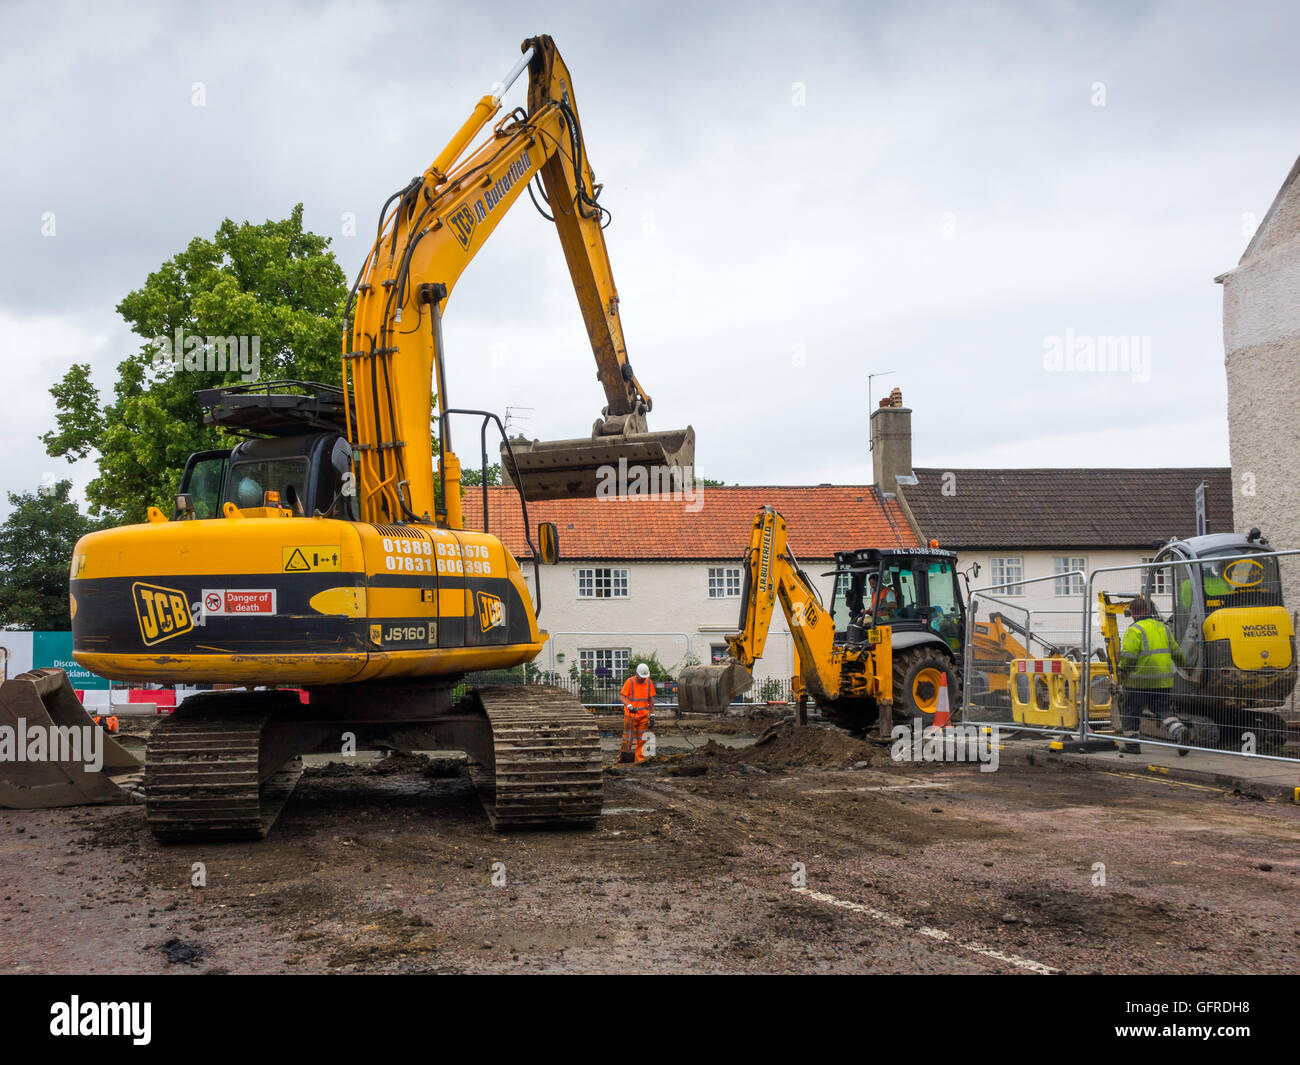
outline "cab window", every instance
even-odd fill
[[[962,635],[960,629],[961,616],[953,566],[949,563],[930,563],[927,567],[929,626],[956,650],[960,649]]]
[[[275,491],[279,493],[281,505],[291,505],[293,500],[303,498],[307,473],[307,462],[305,457],[262,461],[242,462],[232,466],[229,478],[229,498],[238,508],[245,509],[263,506],[266,491]]]
[[[189,471],[189,475],[180,490],[193,496],[195,517],[199,519],[209,519],[221,516],[222,496],[227,459],[227,452],[194,462]]]
[[[864,570],[841,569],[836,573],[831,610],[836,632],[841,637],[845,636],[850,624],[861,615],[864,607],[864,588],[866,584],[866,574]]]
[[[920,617],[920,610],[918,606],[917,577],[911,566],[893,565],[883,569],[881,576],[882,586],[878,598],[882,608],[877,612],[877,620],[884,621],[888,617],[895,617],[901,619],[914,619]]]

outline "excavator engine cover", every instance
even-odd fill
[[[0,728],[12,729],[13,757],[0,761],[0,806],[15,809],[33,809],[80,805],[125,803],[132,801],[131,787],[138,789],[144,768],[135,757],[93,722],[73,690],[65,672],[59,669],[37,669],[0,683]],[[27,761],[28,740],[43,732],[42,760]],[[89,736],[100,746],[101,763],[96,769],[83,745]],[[83,758],[54,758],[57,735],[60,755],[79,752]]]
[[[692,426],[682,430],[655,432],[635,432],[595,435],[591,438],[550,441],[511,440],[509,450],[504,444],[500,452],[503,484],[519,486],[528,501],[570,498],[593,498],[602,495],[693,493],[695,437]]]
[[[693,713],[724,713],[733,699],[753,686],[753,675],[739,662],[733,660],[723,664],[687,667],[678,677],[678,706],[681,711]]]

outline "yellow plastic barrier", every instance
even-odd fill
[[[1010,665],[1010,690],[1013,720],[1017,723],[1039,727],[1058,727],[1064,729],[1078,728],[1078,686],[1081,675],[1081,663],[1068,658],[1015,658]],[[1109,688],[1100,688],[1095,681],[1109,676],[1106,663],[1095,662],[1090,664],[1089,719],[1091,723],[1109,723],[1111,714],[1111,699]]]

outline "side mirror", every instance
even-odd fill
[[[560,556],[558,529],[554,522],[543,522],[538,525],[538,535],[540,560],[543,565],[554,565],[558,563]]]

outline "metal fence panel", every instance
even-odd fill
[[[1285,601],[1284,589],[1300,587],[1300,551],[1247,550],[1229,544],[1194,557],[1170,558],[1158,562],[1095,570],[1088,579],[1087,606],[1092,619],[1086,651],[1115,677],[1116,720],[1110,724],[1139,743],[1265,758],[1300,760],[1300,719],[1297,715],[1296,610]],[[1100,722],[1086,721],[1095,731]]]

